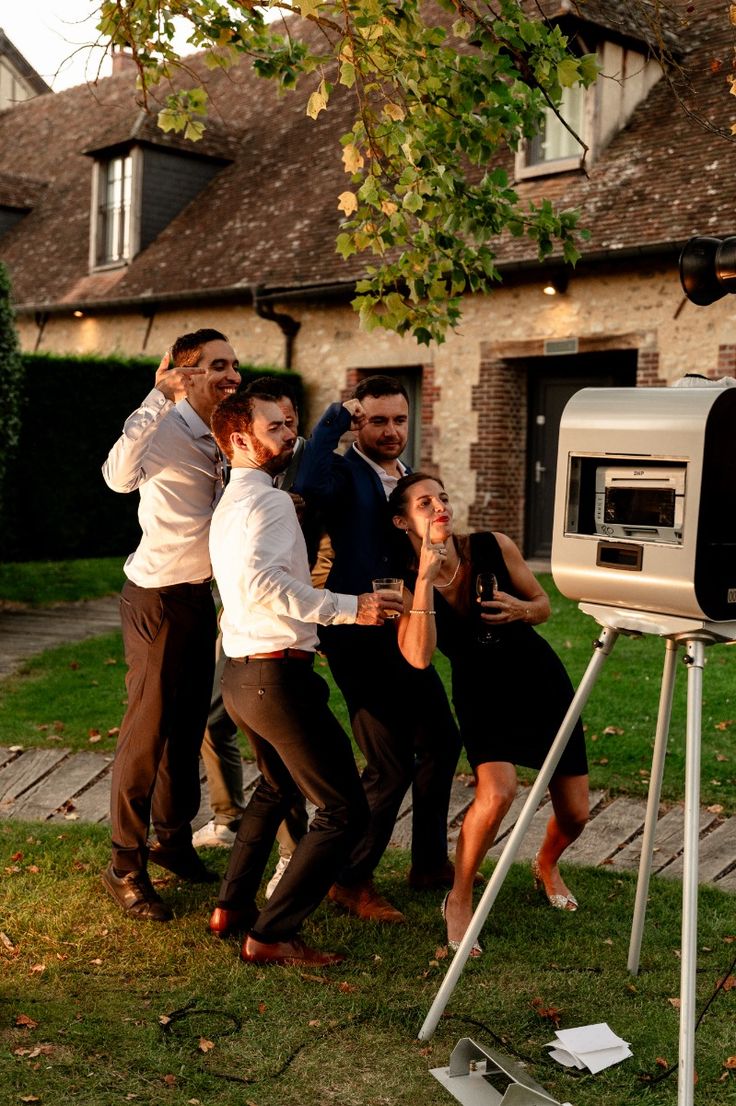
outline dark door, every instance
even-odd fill
[[[526,537],[526,557],[548,559],[551,552],[559,427],[565,404],[579,389],[586,387],[634,386],[636,382],[636,351],[611,351],[606,353],[573,355],[531,359],[528,363],[528,392],[529,400],[527,454]]]

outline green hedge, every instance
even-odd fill
[[[22,422],[19,447],[6,482],[7,498],[0,524],[0,561],[18,561],[126,555],[136,547],[140,534],[137,518],[138,493],[123,495],[110,491],[102,478],[101,467],[109,451],[121,433],[124,420],[137,407],[153,385],[157,360],[24,355]],[[302,380],[297,374],[284,374],[303,408]],[[249,366],[240,368],[245,382],[275,370]]]

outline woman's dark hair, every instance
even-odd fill
[[[437,482],[444,490],[444,483],[437,475],[419,472],[413,472],[400,478],[388,499],[390,518],[403,514],[406,504],[406,494],[413,485],[424,480],[431,480]]]

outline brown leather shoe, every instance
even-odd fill
[[[347,886],[336,883],[329,890],[328,897],[333,901],[344,907],[348,912],[362,919],[388,923],[402,923],[406,920],[404,915],[387,900],[376,891],[372,881],[366,881],[353,885]]]
[[[248,963],[268,965],[269,964],[301,964],[315,966],[323,966],[340,963],[346,958],[340,954],[325,952],[309,947],[300,939],[296,937],[290,941],[267,943],[248,936],[243,943],[241,951],[241,959]]]
[[[258,913],[256,909],[233,909],[218,907],[214,909],[209,921],[209,931],[218,938],[225,938],[237,933],[242,933],[251,927]]]
[[[173,916],[171,909],[160,897],[154,889],[146,870],[132,871],[121,876],[115,874],[112,863],[101,873],[102,883],[110,895],[129,916],[140,919],[163,922],[171,920]]]

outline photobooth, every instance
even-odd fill
[[[566,716],[499,859],[467,931],[419,1033],[421,1040],[431,1037],[442,1014],[600,672],[619,636],[656,635],[664,640],[665,652],[647,808],[628,959],[629,972],[638,972],[678,654],[687,666],[687,695],[678,1106],[693,1106],[702,681],[706,646],[736,641],[736,469],[730,449],[736,437],[736,388],[713,386],[715,382],[691,380],[692,388],[585,388],[572,397],[564,411],[560,427],[551,568],[558,589],[600,624],[589,663]],[[727,240],[694,238],[681,255],[681,279],[687,295],[696,303],[710,303],[736,288],[736,237]],[[484,1101],[502,1102],[500,1094]]]

